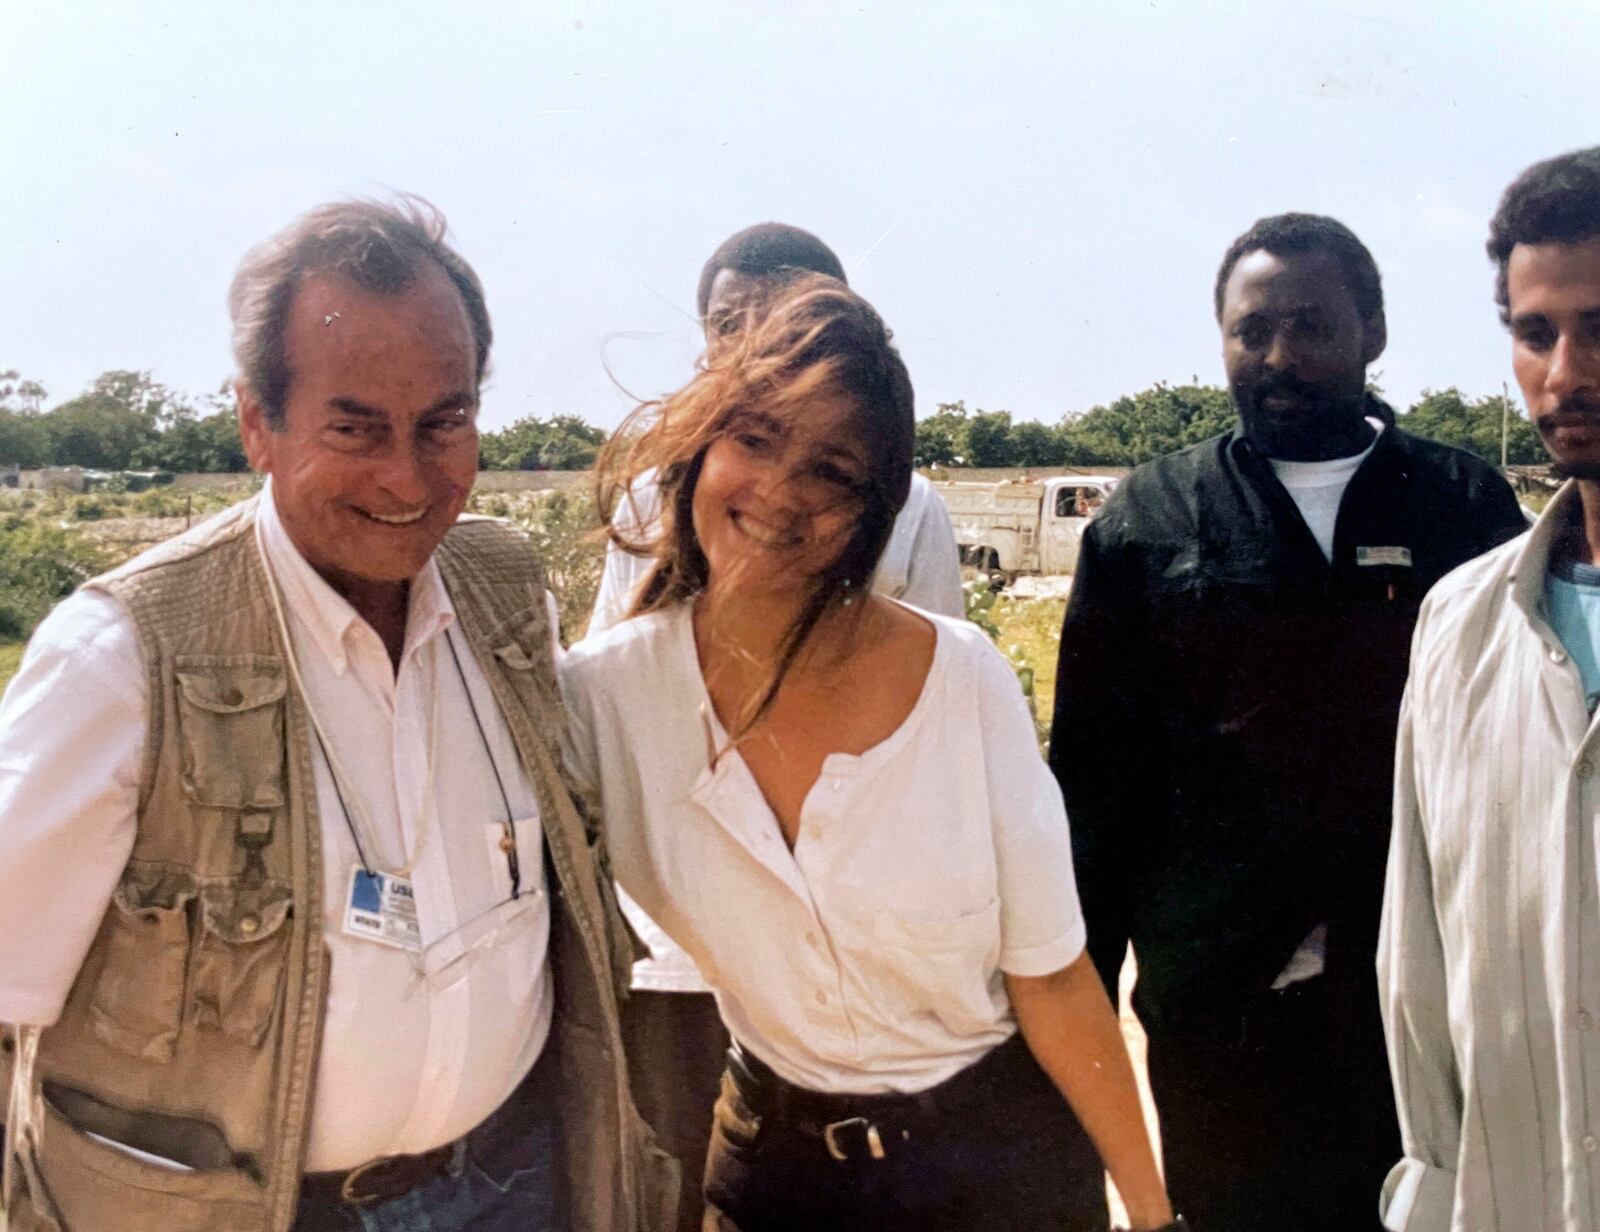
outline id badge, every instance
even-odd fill
[[[346,902],[344,929],[346,935],[368,939],[383,945],[419,953],[422,947],[414,890],[411,880],[379,871],[369,871],[357,864],[352,868]]]

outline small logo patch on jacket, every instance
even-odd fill
[[[1403,546],[1358,546],[1356,550],[1356,562],[1358,566],[1392,566],[1411,567],[1413,562],[1410,548]]]

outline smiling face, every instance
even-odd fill
[[[1507,312],[1513,343],[1513,366],[1531,418],[1557,467],[1564,473],[1583,480],[1600,480],[1600,236],[1578,243],[1517,244],[1512,250],[1506,266]]]
[[[843,552],[860,516],[871,464],[859,434],[857,410],[846,396],[833,394],[787,409],[781,419],[758,410],[739,411],[706,451],[692,498],[693,532],[706,559],[711,587],[737,586],[743,594],[800,599]]]
[[[356,584],[407,582],[421,570],[463,509],[476,475],[478,457],[476,360],[471,327],[460,296],[443,270],[429,262],[409,287],[392,296],[370,292],[332,275],[311,275],[299,288],[291,305],[284,343],[291,377],[279,427],[273,427],[251,390],[240,390],[240,427],[252,468],[272,477],[275,504],[290,538],[307,561],[339,591]]]
[[[1358,453],[1372,433],[1365,425],[1365,369],[1384,349],[1383,319],[1363,320],[1339,259],[1325,250],[1279,255],[1258,249],[1243,256],[1231,272],[1224,291],[1221,314],[1224,364],[1244,432],[1266,456],[1287,460],[1319,460]]]

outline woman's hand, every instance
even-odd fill
[[[1133,1073],[1118,1022],[1087,951],[1067,967],[1040,978],[1005,975],[1007,989],[1025,1040],[1036,1059],[1060,1090],[1095,1145],[1127,1208],[1132,1232],[1161,1229],[1173,1223],[1173,1213],[1152,1152]]]

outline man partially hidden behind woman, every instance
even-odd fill
[[[788,282],[715,348],[680,392],[639,412],[600,460],[605,508],[647,468],[657,472],[663,511],[649,542],[622,544],[656,562],[628,620],[569,653],[561,677],[571,714],[571,768],[604,814],[618,880],[707,976],[733,1038],[706,1173],[707,1227],[732,1232],[1065,1228],[1065,1169],[1080,1166],[1070,1146],[1086,1129],[1123,1195],[1136,1230],[1172,1223],[1117,1022],[1087,955],[1061,798],[1037,751],[1031,719],[1008,664],[977,628],[870,593],[870,579],[910,485],[914,410],[909,376],[875,310],[836,280],[815,274]]]

